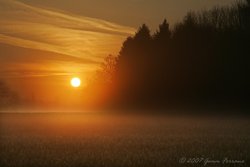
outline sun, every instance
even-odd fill
[[[74,77],[73,79],[72,77],[70,84],[71,82],[71,86],[76,88],[80,86],[81,85],[81,81],[80,78],[76,77]]]

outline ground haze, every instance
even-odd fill
[[[221,117],[183,116],[170,116],[166,115],[150,116],[112,114],[88,113],[83,114],[79,113],[72,114],[64,113],[53,113],[37,114],[0,114],[1,133],[0,140],[0,167],[8,166],[15,167],[34,166],[39,167],[56,166],[60,167],[75,166],[110,166],[141,166],[145,167],[162,166],[203,166],[204,161],[197,163],[180,163],[181,157],[190,158],[208,158],[211,160],[222,160],[226,158],[230,160],[244,160],[244,164],[236,164],[236,166],[245,166],[249,163],[250,141],[250,122],[248,118],[236,117]],[[223,164],[207,164],[207,166],[220,166]],[[227,164],[227,166],[233,166],[233,164]]]

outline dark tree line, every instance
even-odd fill
[[[128,37],[124,42],[118,57],[109,56],[103,69],[104,73],[104,78],[108,78],[109,86],[115,88],[112,101],[117,104],[132,105],[141,105],[145,104],[154,105],[166,105],[170,103],[183,103],[202,104],[206,103],[237,104],[250,104],[250,64],[250,0],[238,2],[228,7],[215,7],[212,9],[199,12],[190,12],[184,17],[183,21],[175,25],[171,30],[166,19],[159,25],[159,29],[152,36],[147,25],[143,24],[133,37]],[[111,65],[108,61],[112,62]]]
[[[13,106],[18,104],[19,99],[17,95],[17,94],[10,90],[6,84],[2,81],[0,79],[0,109],[2,108],[6,108],[13,107]]]

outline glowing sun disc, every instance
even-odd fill
[[[81,84],[81,80],[79,78],[75,77],[71,79],[71,86],[74,87],[79,87]]]

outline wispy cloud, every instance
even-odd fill
[[[71,57],[70,59],[79,63],[95,67],[98,62],[102,61],[103,57],[110,53],[117,53],[123,40],[129,35],[133,34],[136,29],[129,27],[123,26],[103,20],[81,16],[74,15],[31,6],[14,0],[0,0],[0,43],[13,45],[15,46],[34,49],[51,52]],[[9,56],[2,52],[1,51],[0,56],[3,61],[3,56]],[[55,59],[62,61],[62,57],[55,55]],[[12,61],[17,61],[18,59],[13,58]],[[47,56],[44,57],[51,60],[52,59]],[[69,60],[64,58],[65,62]],[[85,61],[80,61],[81,58]]]
[[[77,74],[81,74],[86,77],[90,73],[94,70],[97,63],[99,62],[94,61],[84,58],[80,58],[62,54],[46,51],[35,49],[19,47],[11,45],[5,44],[0,44],[0,78],[19,78],[49,76],[59,76],[58,74],[66,76]]]

